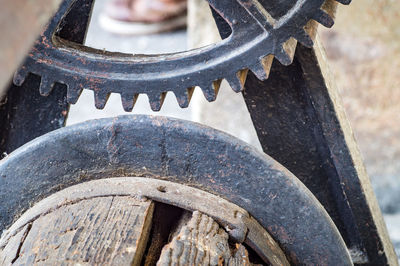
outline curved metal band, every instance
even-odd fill
[[[82,200],[86,200],[100,197],[115,196],[128,196],[140,199],[148,199],[179,207],[191,211],[199,211],[211,217],[224,227],[227,232],[236,242],[248,244],[264,261],[276,266],[290,265],[280,247],[258,222],[253,219],[245,210],[219,197],[201,190],[172,182],[149,178],[131,177],[117,178],[112,178],[95,180],[72,186],[51,195],[36,204],[21,216],[8,230],[4,232],[0,241],[0,250],[8,244],[10,238],[14,236],[26,225],[33,222],[39,217],[66,204],[73,204]]]
[[[160,178],[198,188],[224,198],[246,210],[274,237],[286,254],[291,263],[299,264],[338,265],[352,265],[346,246],[334,224],[324,209],[312,194],[299,180],[273,159],[230,135],[190,122],[160,117],[138,116],[123,116],[118,118],[95,120],[49,133],[25,145],[0,162],[0,214],[0,230],[5,228],[34,202],[66,187],[89,180],[119,176],[132,176]]]

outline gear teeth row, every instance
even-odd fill
[[[274,47],[268,51],[272,54],[263,57],[254,61],[250,61],[250,65],[244,65],[245,68],[236,72],[225,73],[228,75],[223,77],[235,92],[243,92],[247,74],[249,70],[255,74],[258,79],[265,81],[268,77],[274,57],[283,65],[288,65],[292,63],[294,57],[297,41],[307,47],[312,47],[315,39],[317,28],[317,22],[326,27],[332,27],[334,23],[334,17],[338,3],[348,5],[352,0],[326,0],[318,10],[314,11],[313,16],[303,28],[291,33],[292,37],[283,43],[276,43]],[[71,104],[75,104],[80,96],[84,88],[78,81],[78,77],[74,80],[66,82],[54,78],[53,76],[42,73],[39,91],[41,95],[48,96],[57,83],[65,84],[67,88],[67,101]],[[218,94],[222,79],[218,79],[208,83],[199,81],[199,85],[207,101],[211,102],[216,100]],[[180,107],[185,109],[189,106],[195,87],[191,87],[186,89],[176,89],[172,90]],[[139,92],[125,90],[120,93],[123,109],[127,112],[131,112],[134,107],[139,95]],[[99,109],[104,109],[112,91],[108,88],[89,88],[94,91],[95,107]],[[158,112],[162,107],[167,93],[161,90],[146,93],[149,99],[151,109]],[[25,64],[14,74],[13,81],[17,86],[21,86],[30,72],[38,72],[34,69],[28,70]],[[195,84],[187,84],[191,86]]]
[[[305,46],[311,48],[314,44],[314,42],[317,30],[317,22],[324,26],[329,28],[334,25],[334,20],[337,7],[337,2],[346,5],[350,4],[352,0],[326,0],[322,6],[320,10],[318,10],[313,19],[309,21],[302,31],[300,29],[297,33],[293,34],[293,38]],[[283,64],[286,65],[289,61],[290,56],[286,56],[281,50],[281,53],[278,51],[276,55],[277,59]]]

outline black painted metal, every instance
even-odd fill
[[[48,98],[41,95],[37,89],[41,83],[41,77],[36,75],[29,75],[19,87],[11,84],[3,101],[6,104],[0,104],[0,155],[4,153],[9,153],[29,141],[46,133],[64,126],[67,116],[69,108],[67,101],[67,94],[66,85],[59,83],[52,84],[53,90],[47,94]],[[75,5],[61,22],[56,35],[74,42],[83,44],[86,34],[94,0],[76,0]]]
[[[335,223],[349,248],[360,253],[358,264],[369,265],[385,265],[390,261],[383,249],[381,237],[378,232],[368,205],[368,200],[361,188],[361,184],[343,134],[330,96],[327,91],[319,64],[312,49],[298,45],[293,63],[289,66],[283,66],[278,61],[274,60],[268,80],[262,81],[252,74],[248,74],[243,95],[264,152],[268,154],[285,166],[301,180],[313,193],[323,205]],[[214,12],[213,14],[222,38],[229,36],[229,26]],[[331,132],[327,136],[323,130]]]
[[[313,50],[299,45],[292,66],[283,66],[275,61],[272,66],[270,76],[267,81],[260,81],[253,75],[249,74],[245,86],[244,97],[264,151],[290,170],[307,186],[324,206],[340,231],[349,248],[360,251],[364,254],[365,264],[372,265],[386,265],[389,261],[386,254],[383,250],[381,237],[378,233],[368,203],[368,199],[361,187],[361,183],[347,145],[331,98],[325,85],[325,81],[321,74],[321,70]]]
[[[133,55],[107,52],[86,47],[53,35],[58,31],[60,22],[72,4],[78,1],[75,7],[93,0],[65,0],[60,9],[34,47],[34,52],[28,56],[23,66],[14,77],[14,82],[20,85],[29,71],[42,76],[41,92],[44,96],[50,92],[54,83],[59,82],[68,85],[68,102],[75,103],[82,89],[94,90],[97,108],[103,109],[110,93],[120,93],[125,110],[131,111],[138,94],[148,94],[152,110],[160,110],[166,92],[173,91],[181,107],[187,107],[194,87],[200,85],[208,101],[215,100],[219,86],[214,83],[226,78],[235,91],[241,91],[243,85],[237,75],[238,70],[249,69],[261,79],[266,79],[268,69],[264,68],[262,59],[273,53],[282,63],[291,64],[291,58],[282,44],[292,37],[307,45],[312,45],[312,41],[303,28],[312,18],[327,26],[331,26],[334,20],[322,10],[326,2],[335,3],[331,0],[311,0],[299,1],[290,11],[286,10],[286,15],[276,18],[266,15],[266,11],[257,1],[241,0],[208,0],[210,5],[232,28],[232,36],[212,46],[180,53],[165,55]],[[88,16],[72,16],[81,22],[72,24],[67,32],[78,30],[79,25],[86,24]],[[294,3],[287,0],[268,5],[268,10],[282,10],[281,3]],[[70,18],[67,16],[62,24]],[[271,12],[277,14],[282,12]]]
[[[61,19],[57,28],[54,33],[58,37],[65,39],[78,44],[84,44],[86,36],[92,13],[94,2],[96,0],[75,0],[71,5],[69,10]]]
[[[289,66],[283,66],[275,61],[271,70],[269,81],[259,81],[256,77],[249,75],[246,84],[246,89],[243,94],[264,151],[284,165],[300,179],[314,194],[324,206],[341,232],[345,232],[349,223],[344,223],[339,212],[339,207],[332,199],[339,195],[332,192],[332,185],[329,181],[329,173],[335,172],[329,158],[320,154],[327,154],[320,149],[326,148],[320,128],[319,122],[316,117],[305,89],[306,85],[302,77],[302,71],[297,59]],[[344,238],[347,242],[356,240],[345,233]]]
[[[351,265],[351,261],[344,243],[334,224],[324,209],[310,192],[299,180],[273,159],[241,141],[229,135],[195,123],[160,117],[138,116],[124,116],[118,118],[95,120],[75,126],[62,128],[47,134],[21,147],[0,163],[0,196],[1,230],[10,225],[13,220],[33,203],[53,193],[71,185],[90,180],[118,176],[140,176],[164,179],[193,186],[220,196],[244,208],[260,222],[279,243],[292,263],[319,265]]]
[[[46,133],[64,126],[69,107],[66,101],[66,89],[59,83],[48,97],[44,97],[39,94],[37,87],[40,82],[40,77],[31,75],[27,78],[25,83],[20,87],[13,85],[9,88],[5,99],[4,104],[0,105],[0,154],[6,154],[11,152],[29,141]]]

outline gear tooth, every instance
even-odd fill
[[[94,91],[95,107],[98,109],[104,109],[105,106],[109,98],[110,95],[111,94],[102,90],[96,90],[98,91]]]
[[[17,86],[21,86],[24,82],[27,76],[28,76],[28,72],[26,70],[24,66],[23,66],[16,72],[15,73],[13,77],[13,83]]]
[[[54,82],[49,80],[47,76],[42,76],[41,78],[39,91],[42,96],[48,96],[51,92],[52,91],[54,86]]]
[[[290,38],[281,46],[279,50],[275,50],[274,54],[275,54],[276,59],[282,64],[284,65],[288,65],[292,63],[294,56],[297,44],[297,43],[296,39],[292,38]]]
[[[134,106],[135,105],[138,98],[138,94],[124,93],[122,94],[121,95],[121,100],[123,108],[125,111],[126,112],[130,112],[133,110]]]
[[[78,100],[83,90],[81,89],[79,89],[73,88],[69,86],[67,90],[67,102],[71,104],[75,104]]]
[[[311,48],[312,47],[314,43],[313,40],[308,33],[304,30],[300,30],[300,31],[296,33],[293,37],[299,42],[305,46],[309,48]]]
[[[264,80],[268,79],[268,75],[267,74],[262,66],[262,64],[258,62],[249,67],[249,68],[254,75],[260,80]]]
[[[330,28],[334,25],[334,21],[332,17],[327,13],[321,9],[317,11],[315,16],[312,18],[316,21],[324,26],[328,28]]]
[[[244,69],[239,71],[233,75],[229,76],[225,78],[233,90],[233,91],[238,92],[240,92],[244,90],[244,85],[247,77],[248,69]]]
[[[154,95],[148,95],[150,106],[152,110],[152,111],[156,112],[160,111],[164,102],[166,96],[166,92],[163,93]]]
[[[191,87],[189,88],[188,88],[182,92],[181,91],[175,92],[174,93],[176,97],[178,103],[181,108],[187,108],[189,105],[194,91],[195,87]]]
[[[264,80],[268,79],[269,74],[270,70],[273,60],[274,56],[272,55],[268,55],[263,58],[258,62],[249,67],[249,68],[256,76],[259,80]]]
[[[207,100],[207,101],[212,102],[216,100],[219,90],[221,84],[221,80],[215,80],[217,81],[213,81],[210,85],[202,86],[200,86],[201,90],[202,90],[204,95]]]
[[[349,5],[351,2],[351,0],[335,0],[338,2],[344,5]]]
[[[275,55],[276,59],[282,64],[284,65],[288,65],[291,64],[292,60],[290,56],[284,51],[279,51],[281,52],[276,52]]]

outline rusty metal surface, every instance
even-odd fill
[[[45,25],[57,9],[62,0],[0,0],[0,31],[2,37],[0,41],[0,97],[5,94],[7,86],[11,80],[13,73],[18,67],[23,60],[27,53],[31,48],[34,41],[39,35]]]
[[[157,178],[188,185],[217,195],[247,210],[272,236],[280,245],[291,263],[334,265],[350,265],[351,261],[341,236],[327,213],[308,189],[294,176],[270,157],[257,151],[250,146],[224,133],[190,122],[159,117],[137,116],[125,116],[117,118],[97,120],[57,130],[40,137],[17,150],[0,162],[0,201],[4,203],[0,206],[1,218],[1,229],[5,228],[34,202],[66,187],[85,181],[116,176],[135,176]]]
[[[207,0],[213,10],[221,16],[231,29],[231,36],[212,46],[175,54],[159,55],[132,55],[108,52],[92,49],[70,40],[65,40],[59,33],[68,22],[68,16],[62,23],[62,18],[68,11],[80,13],[81,5],[92,3],[92,0],[65,0],[60,9],[29,55],[22,67],[14,77],[14,83],[20,86],[28,73],[34,73],[42,77],[40,93],[47,96],[55,82],[68,85],[68,101],[75,104],[83,88],[94,90],[96,107],[100,109],[104,108],[110,93],[120,93],[124,110],[131,112],[138,94],[145,94],[149,96],[151,108],[156,111],[161,108],[166,92],[173,91],[181,107],[188,107],[195,86],[200,86],[207,100],[212,101],[216,99],[221,80],[226,78],[235,91],[242,91],[248,68],[261,79],[267,78],[273,55],[284,64],[290,64],[296,43],[296,39],[305,45],[312,46],[313,27],[304,28],[310,20],[315,20],[326,26],[332,26],[336,2],[332,0],[299,0],[294,3],[290,0],[269,2],[241,0]],[[72,16],[76,20],[71,20],[74,25],[70,29],[79,30],[76,25],[84,25],[87,21],[85,16]],[[338,0],[338,2],[349,4],[348,0]],[[75,22],[79,17],[80,23]]]

